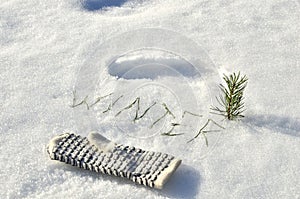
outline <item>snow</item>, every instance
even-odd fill
[[[114,0],[38,1],[2,0],[0,4],[0,108],[0,198],[192,198],[300,198],[300,114],[299,100],[300,80],[300,2],[295,0],[252,1],[158,0]],[[64,132],[72,132],[87,136],[90,130],[96,130],[115,142],[139,147],[144,149],[165,152],[182,159],[182,164],[163,190],[159,191],[136,185],[127,180],[86,171],[50,160],[45,147],[53,137]],[[239,122],[229,122],[209,113],[210,106],[216,103],[214,98],[218,93],[218,84],[222,82],[222,74],[240,71],[248,76],[249,82],[245,94],[246,109],[245,119]],[[208,134],[208,148],[202,136],[187,144],[209,117],[224,125],[225,130]],[[134,101],[140,96],[140,114],[153,103],[157,102],[142,119],[132,123],[135,113],[135,107],[115,116],[122,109]],[[88,95],[87,102],[91,103],[98,97],[113,93],[88,110],[84,105],[71,109],[74,89],[79,102]],[[172,121],[183,124],[173,129],[175,133],[185,134],[173,137],[159,135],[169,130]],[[165,113],[164,102],[176,117],[168,115],[150,129],[149,125]],[[200,114],[202,118],[187,115],[182,119],[182,113],[186,110]],[[107,113],[102,112],[121,95],[123,95]],[[216,129],[211,124],[207,129]]]
[[[146,50],[140,50],[133,52],[129,52],[129,53],[118,58],[108,66],[109,74],[113,76],[121,77],[127,79],[146,78],[150,79],[154,79],[160,76],[196,76],[197,74],[195,68],[192,64],[180,57],[174,54],[165,52],[158,49],[148,49]]]

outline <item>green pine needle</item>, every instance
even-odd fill
[[[226,84],[224,87],[221,83],[219,87],[222,93],[219,97],[216,97],[216,98],[218,102],[221,107],[214,106],[210,109],[213,111],[212,113],[226,117],[228,120],[232,120],[239,119],[244,117],[245,116],[241,114],[245,111],[244,101],[243,103],[244,98],[243,96],[245,88],[246,88],[248,79],[246,75],[242,76],[241,77],[240,72],[231,74],[229,77],[224,74],[223,80],[224,80]]]
[[[225,128],[213,120],[212,119],[208,119],[207,121],[198,132],[192,139],[187,142],[188,143],[192,142],[194,140],[200,135],[202,134],[205,140],[206,146],[208,146],[208,140],[206,135],[204,135],[210,132],[219,132],[219,130],[204,130],[208,125],[210,122],[222,129],[226,129]]]
[[[88,111],[90,107],[88,103],[87,104],[87,100],[88,96],[85,97],[81,102],[77,103],[76,102],[77,100],[76,95],[76,91],[71,92],[73,93],[73,101],[72,105],[69,106],[73,108],[74,108],[81,105],[85,104],[87,108]]]

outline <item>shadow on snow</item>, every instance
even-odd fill
[[[195,198],[197,195],[200,189],[201,177],[198,171],[192,167],[184,164],[182,164],[173,175],[169,180],[161,191],[157,191],[159,192],[163,195],[172,198]]]
[[[128,0],[82,0],[82,2],[83,8],[89,11],[93,11],[100,10],[106,7],[120,7]]]
[[[253,115],[255,116],[251,116],[247,117],[246,122],[248,122],[253,125],[260,127],[264,127],[274,129],[279,132],[285,134],[291,135],[293,136],[300,137],[300,123],[299,119],[292,118],[280,116],[272,115]]]

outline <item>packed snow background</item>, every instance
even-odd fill
[[[1,0],[0,5],[0,142],[0,198],[294,198],[300,198],[300,105],[300,2],[295,0],[254,1],[156,0],[89,0],[39,1]],[[46,151],[46,145],[53,136],[66,132],[72,132],[87,136],[89,128],[97,130],[108,138],[120,143],[137,146],[149,150],[166,152],[184,160],[182,164],[163,190],[154,190],[137,185],[126,180],[82,170],[50,160]],[[195,75],[189,64],[179,57],[154,53],[138,52],[129,55],[119,54],[120,58],[110,65],[102,65],[102,75],[95,86],[94,96],[115,92],[88,111],[84,105],[71,109],[73,97],[72,93],[78,82],[78,77],[84,67],[88,68],[93,54],[102,43],[109,46],[108,41],[118,35],[144,28],[156,28],[175,32],[193,41],[202,48],[213,64],[212,72]],[[245,119],[240,122],[221,121],[219,117],[207,113],[217,92],[218,83],[222,82],[222,73],[228,74],[239,70],[248,76],[249,83],[245,93],[246,110]],[[165,102],[179,119],[183,110],[188,108],[205,115],[202,120],[191,116],[178,122],[189,123],[175,130],[183,136],[167,137],[158,134],[169,128],[168,124],[175,121],[169,116],[153,130],[147,131],[149,123],[164,113],[164,109],[158,105],[144,119],[133,124],[130,120],[134,114],[133,110],[125,112],[115,117],[116,112],[130,103],[140,95],[142,111],[154,101]],[[209,147],[206,146],[202,136],[187,144],[208,116],[217,120],[227,129],[220,132],[208,134]],[[161,78],[157,72],[166,65],[176,68],[173,64],[186,65],[188,70],[179,69],[179,75],[170,75],[167,69],[164,74]],[[149,63],[159,62],[153,70],[147,66],[145,70],[130,70],[130,64]],[[101,113],[114,99],[122,94],[126,94],[107,115]],[[125,49],[132,41],[125,40],[112,48]],[[178,49],[185,49],[187,45],[178,41],[172,45]],[[124,75],[123,67],[129,67],[126,78],[117,78]],[[110,55],[111,49],[107,49],[106,56]],[[86,97],[79,93],[79,100]],[[94,119],[95,123],[89,123],[89,118]],[[85,73],[94,73],[86,69]],[[151,39],[145,38],[144,43]]]

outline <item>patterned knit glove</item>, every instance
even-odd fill
[[[157,152],[147,151],[133,147],[126,146],[112,142],[101,135],[92,131],[87,138],[82,136],[68,133],[57,136],[52,139],[47,146],[47,150],[51,159],[56,160],[82,168],[111,175],[127,178],[137,183],[154,188],[161,189],[166,182],[180,164],[182,161],[170,155]]]

